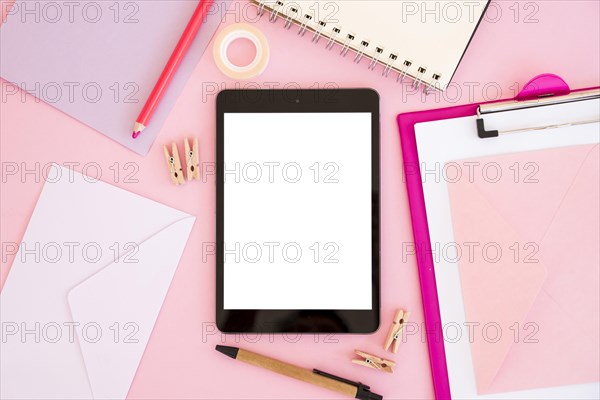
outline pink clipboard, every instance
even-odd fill
[[[434,110],[406,113],[397,115],[403,157],[404,169],[412,223],[415,248],[420,250],[416,252],[424,312],[424,316],[433,382],[436,399],[451,399],[451,395],[442,330],[442,326],[429,230],[419,164],[419,157],[417,149],[414,126],[418,123],[442,120],[476,115],[479,105],[484,103],[479,103]],[[567,83],[557,75],[549,74],[543,74],[531,79],[514,99],[520,101],[551,96],[567,94],[587,89],[571,90]]]

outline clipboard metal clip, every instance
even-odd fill
[[[513,111],[582,101],[600,98],[600,90],[596,89],[584,90],[571,93],[566,83],[556,75],[548,74],[543,74],[531,80],[515,100],[504,101],[495,103],[480,105],[477,109],[477,117],[476,121],[478,134],[479,139],[497,137],[501,135],[522,132],[546,130],[569,126],[583,125],[600,122],[599,118],[564,122],[560,123],[505,130],[486,130],[484,120],[484,116],[488,114]],[[552,89],[548,92],[542,92],[539,87],[549,87],[548,81]]]

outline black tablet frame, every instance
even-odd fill
[[[217,117],[216,122],[216,315],[216,323],[219,330],[228,333],[336,333],[367,334],[378,330],[380,319],[380,131],[379,96],[377,92],[371,89],[308,89],[268,90],[225,90],[220,92],[216,100]],[[238,310],[224,309],[224,113],[277,113],[312,112],[310,113],[371,112],[372,129],[371,134],[372,206],[372,310]]]

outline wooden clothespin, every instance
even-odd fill
[[[198,141],[197,137],[193,139],[193,145],[191,149],[189,143],[188,138],[185,138],[184,142],[186,158],[187,176],[188,181],[194,179],[200,179],[199,168],[199,160]]]
[[[176,145],[175,143],[172,143],[172,156],[169,152],[166,145],[163,145],[164,152],[167,163],[170,173],[172,182],[176,185],[180,185],[185,183],[181,163]]]
[[[393,373],[393,367],[395,366],[395,362],[388,360],[357,350],[354,350],[356,354],[362,358],[360,359],[353,359],[352,362],[356,364],[362,365],[367,367],[390,373]]]
[[[384,350],[387,351],[393,342],[392,351],[394,354],[397,353],[401,338],[402,333],[405,325],[410,313],[405,311],[401,309],[398,309],[395,315],[394,319],[387,336],[384,346]]]

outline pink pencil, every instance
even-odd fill
[[[178,43],[170,57],[143,108],[135,122],[132,135],[135,140],[148,124],[155,110],[166,90],[201,26],[206,18],[208,11],[214,0],[200,0],[200,1],[185,29]]]

